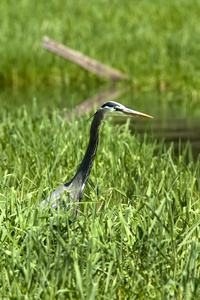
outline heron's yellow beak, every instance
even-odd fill
[[[152,116],[136,111],[126,108],[125,107],[122,111],[123,115],[127,116],[128,117],[135,117],[133,116],[148,118],[153,118]]]

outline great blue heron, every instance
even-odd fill
[[[41,206],[48,206],[50,205],[53,209],[57,209],[58,205],[67,206],[67,203],[73,203],[80,202],[82,198],[89,176],[94,160],[96,153],[98,145],[99,137],[98,139],[99,129],[102,121],[105,117],[110,116],[122,116],[131,117],[135,116],[148,118],[152,118],[151,116],[129,109],[119,103],[110,101],[103,104],[97,111],[94,116],[91,126],[89,143],[84,157],[74,177],[69,182],[58,187],[46,200],[42,201]],[[77,207],[74,214],[77,215]]]

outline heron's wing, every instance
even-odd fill
[[[65,207],[66,207],[68,202],[69,203],[76,202],[79,195],[80,191],[76,189],[73,189],[72,186],[65,184],[60,186],[48,197],[48,198],[41,202],[40,206],[43,207],[48,207],[49,205],[54,209],[56,210],[59,204]]]

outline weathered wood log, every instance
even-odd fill
[[[42,46],[46,49],[59,55],[77,64],[87,70],[94,73],[99,76],[105,78],[107,78],[113,81],[118,81],[128,79],[128,77],[124,74],[119,71],[112,68],[106,66],[93,59],[90,58],[84,55],[80,52],[73,50],[68,47],[58,43],[46,37],[43,41]]]

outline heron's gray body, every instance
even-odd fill
[[[65,207],[73,203],[80,202],[82,198],[89,176],[94,160],[96,153],[98,145],[99,137],[98,139],[99,129],[102,121],[106,115],[137,116],[151,118],[151,117],[145,114],[135,111],[128,109],[119,103],[110,101],[102,105],[95,114],[91,126],[89,143],[84,157],[82,162],[79,167],[75,175],[71,181],[58,187],[46,200],[42,201],[41,206],[48,206],[50,205],[53,209],[57,209],[58,205]],[[75,209],[75,216],[77,213],[77,209]]]
[[[61,204],[61,205],[65,206],[72,202],[80,202],[84,192],[90,173],[96,153],[99,139],[98,136],[100,126],[103,119],[103,112],[99,113],[101,114],[96,114],[93,120],[90,131],[90,138],[89,142],[84,158],[75,175],[71,181],[58,187],[47,199],[41,202],[41,206],[47,206],[50,204],[53,209],[57,209],[57,206]]]

